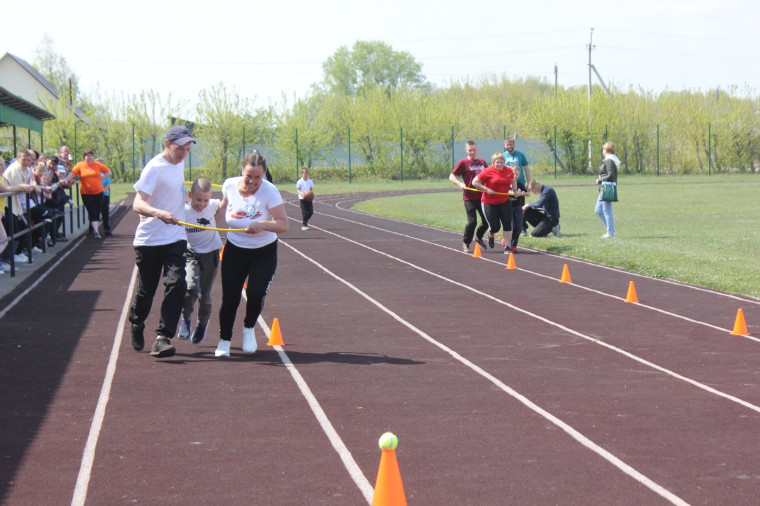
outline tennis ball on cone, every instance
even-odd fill
[[[390,432],[385,432],[380,438],[378,442],[379,446],[381,450],[395,450],[397,446],[398,442],[398,438],[394,434]]]

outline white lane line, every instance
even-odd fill
[[[390,234],[395,235],[441,248],[461,254],[460,250],[434,242],[375,226],[363,223],[337,216],[331,215],[335,219],[361,225],[366,228],[370,228]],[[639,303],[636,306],[654,311],[679,319],[692,323],[703,326],[729,334],[733,329],[727,330],[709,323],[697,320],[662,309]],[[577,283],[572,283],[568,286],[575,288],[584,290],[624,302],[625,298],[607,293],[581,285]],[[542,278],[552,280],[556,280],[556,278],[543,274],[519,268],[517,270]],[[740,337],[760,343],[760,339],[749,335],[734,336],[735,337]],[[501,265],[506,263],[483,257],[481,260]],[[695,288],[691,285],[679,284],[675,282],[670,283],[689,288]],[[719,292],[712,292],[707,289],[700,289],[716,295],[726,295]],[[311,227],[316,230],[320,230],[330,233],[326,229],[318,227]],[[422,225],[418,226],[440,230],[434,227],[430,227]],[[390,218],[390,220],[397,221],[408,224],[410,222],[404,222]],[[658,281],[664,281],[653,278],[646,278]],[[597,266],[597,264],[590,263],[590,265]],[[740,300],[748,302],[745,298]],[[606,269],[606,266],[598,266]],[[418,224],[411,223],[413,226]],[[568,258],[569,261],[574,259]]]
[[[542,250],[526,248],[540,254],[565,259],[569,262],[585,264],[607,270],[609,270],[639,278],[677,286],[703,292],[722,297],[733,299],[747,304],[760,305],[760,300],[747,296],[734,294],[718,291],[703,287],[664,278],[655,278],[642,274],[636,273],[620,268],[573,257],[565,257],[561,255]],[[358,201],[356,200],[336,202],[333,206],[344,211],[374,218],[387,220],[428,229],[429,229],[461,235],[461,233],[428,225],[416,223],[404,220],[377,215],[342,207],[343,203],[352,205]],[[430,243],[458,252],[459,250],[455,248],[451,248],[435,243]],[[348,221],[353,221],[333,215],[325,214],[324,215]],[[380,195],[372,198],[381,198],[384,196]],[[397,195],[387,195],[390,196],[399,196]],[[393,231],[386,230],[388,233]]]
[[[37,278],[32,284],[14,299],[4,308],[0,312],[0,319],[18,303],[22,299],[41,282],[70,254],[79,246],[75,244],[64,253],[41,274]],[[84,239],[81,237],[76,241],[79,243]]]
[[[554,327],[593,343],[597,344],[642,364],[697,387],[708,392],[736,403],[747,408],[760,413],[760,407],[729,394],[723,392],[649,361],[620,348],[572,329],[547,318],[540,316],[472,287],[456,281],[384,252],[378,250],[360,242],[324,229],[319,229],[326,233],[408,266],[446,282],[472,292],[478,295]]]
[[[116,369],[123,332],[132,298],[137,274],[136,265],[133,269],[132,275],[115,336],[104,379],[91,424],[78,475],[72,499],[71,506],[80,506],[85,504],[97,444],[102,427],[105,414]]]
[[[489,381],[503,391],[536,413],[540,415],[558,427],[586,448],[595,453],[619,469],[625,474],[648,488],[673,504],[682,505],[688,504],[682,499],[669,491],[609,452],[560,419],[548,412],[489,373],[450,348],[437,341],[420,329],[411,324],[348,281],[340,277],[325,267],[288,244],[282,243],[305,260],[309,261],[331,277],[342,283],[403,325]]]
[[[372,503],[374,492],[374,488],[363,473],[350,452],[335,429],[306,382],[281,346],[274,346],[279,355],[281,360],[290,373],[328,439],[341,459],[349,474],[364,496],[368,504]],[[270,334],[270,330],[263,318],[259,316],[258,322],[268,338]]]

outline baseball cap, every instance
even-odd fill
[[[178,145],[183,146],[189,142],[197,142],[194,140],[190,131],[187,127],[180,125],[175,125],[168,130],[166,134],[166,139]]]

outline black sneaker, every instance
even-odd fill
[[[176,349],[171,343],[170,339],[165,337],[158,337],[154,343],[151,350],[150,355],[159,358],[164,358],[174,356]]]
[[[131,343],[133,347],[136,351],[140,351],[144,349],[144,337],[143,332],[144,328],[144,324],[134,324],[134,322],[131,326]]]
[[[495,245],[495,241],[494,236],[489,236],[488,239],[488,244],[489,248],[494,249]]]
[[[484,250],[488,248],[482,238],[475,237],[475,242]]]
[[[201,342],[205,337],[206,328],[207,324],[198,323],[192,335],[191,340],[192,344],[197,344]]]

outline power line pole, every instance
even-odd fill
[[[555,61],[554,68],[554,73],[555,81],[554,86],[555,96],[557,95],[558,81],[558,68],[556,63]]]
[[[592,62],[591,58],[592,50],[596,47],[592,44],[594,28],[591,26],[590,33],[590,40],[588,46],[588,70],[589,74],[588,89],[588,168],[590,172],[592,169],[592,156],[593,152],[592,148],[591,129],[592,116],[591,107],[592,85]]]

